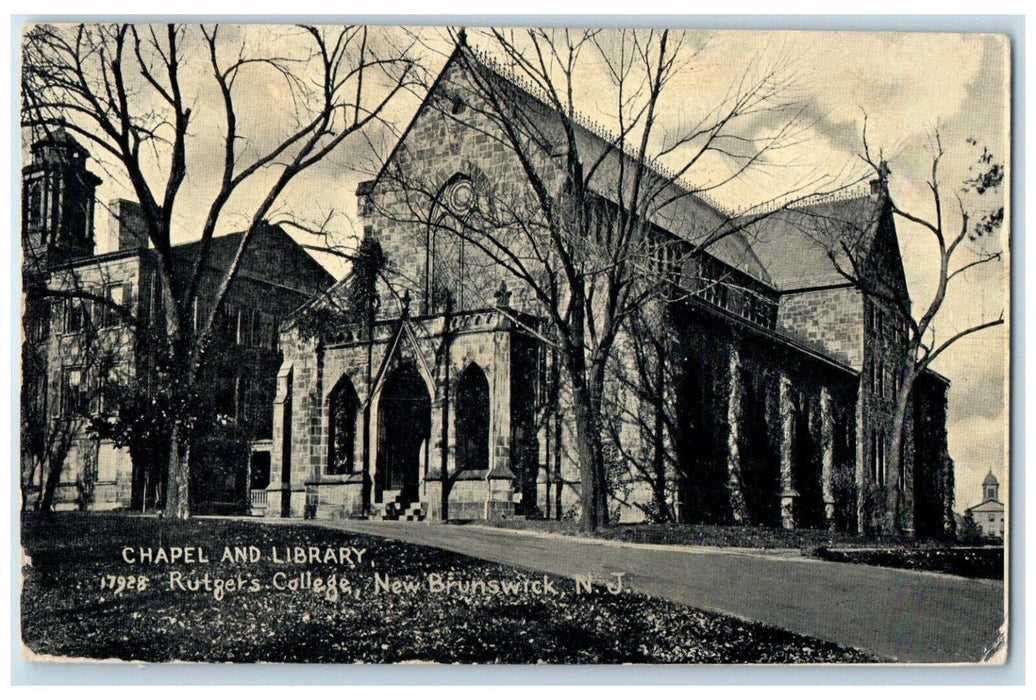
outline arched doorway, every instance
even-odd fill
[[[456,470],[489,470],[489,438],[490,406],[488,381],[484,373],[478,365],[471,363],[463,372],[458,382],[456,394]]]
[[[420,466],[430,433],[430,418],[431,402],[425,383],[413,365],[405,365],[393,371],[384,383],[379,400],[378,413],[377,487],[376,500],[382,501],[384,491],[400,491],[400,502],[411,503],[419,500]]]

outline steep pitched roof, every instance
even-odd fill
[[[335,281],[329,286],[305,302],[287,316],[284,327],[290,327],[296,324],[303,315],[313,309],[325,309],[329,307],[340,309],[346,306],[345,296],[348,285],[352,279],[354,274],[351,269],[339,280]]]
[[[773,212],[755,223],[747,224],[681,181],[663,165],[647,157],[645,183],[652,205],[648,217],[654,225],[696,246],[707,242],[709,255],[779,291],[846,284],[847,280],[837,269],[852,270],[851,258],[860,261],[870,259],[879,232],[884,200],[881,195],[857,195],[829,199]],[[481,78],[503,87],[521,116],[542,141],[563,146],[566,142],[562,117],[539,90],[488,57],[465,46],[456,47],[395,147],[399,148],[452,67],[460,63],[478,71]],[[639,157],[618,148],[614,138],[589,119],[576,115],[573,125],[576,145],[585,166],[596,165],[587,183],[589,189],[610,202],[630,199],[633,185],[629,173]],[[369,187],[382,178],[383,169]],[[386,167],[393,159],[395,150],[386,161]]]
[[[648,162],[638,199],[649,209],[648,219],[656,226],[696,246],[706,244],[708,253],[728,265],[765,283],[772,283],[768,272],[755,254],[745,232],[736,229],[735,217],[693,191],[669,173],[660,172],[661,167]],[[633,180],[626,169],[634,167],[634,156],[620,151],[609,141],[576,123],[575,132],[577,145],[584,163],[598,163],[587,183],[590,191],[610,201],[620,198],[628,202],[635,199]]]
[[[240,272],[272,284],[288,286],[301,292],[317,294],[334,283],[333,277],[300,245],[278,226],[262,224],[251,240],[242,260]],[[223,271],[229,267],[240,245],[244,231],[212,237],[206,264],[209,269]],[[201,241],[194,241],[173,247],[173,257],[176,262],[192,264],[200,253]]]
[[[730,226],[733,217],[718,205],[682,183],[662,165],[648,158],[642,189],[651,205],[648,217],[653,224],[684,240],[698,246],[709,239],[708,253],[723,262],[765,283],[771,283],[766,270],[755,255],[744,233],[737,230],[717,237],[716,232]],[[443,82],[452,67],[459,64],[478,71],[482,79],[502,87],[533,132],[545,143],[563,146],[566,142],[562,117],[543,95],[538,95],[532,86],[466,46],[458,46],[447,61],[377,176],[372,181],[362,184],[358,194],[366,193],[380,180],[414,125]],[[596,164],[586,185],[592,192],[613,203],[618,199],[632,199],[633,182],[629,174],[635,162],[635,156],[618,148],[613,137],[608,136],[588,119],[577,114],[573,124],[576,144],[585,167]]]
[[[708,243],[709,254],[736,269],[766,283],[770,282],[767,271],[755,255],[744,233],[732,229],[733,216],[684,182],[662,164],[620,148],[616,137],[577,113],[572,124],[577,148],[584,167],[593,167],[587,182],[588,189],[612,203],[635,201],[648,209],[648,219],[656,226],[696,246]],[[493,79],[503,81],[516,88],[516,96],[529,104],[523,105],[523,115],[535,120],[537,129],[544,135],[554,135],[553,143],[564,144],[563,124],[558,112],[530,86],[473,52],[468,52],[478,66]],[[635,183],[631,174],[642,162],[645,166],[639,192],[634,192]]]
[[[862,262],[870,257],[882,215],[883,199],[879,196],[866,195],[823,201],[804,206],[777,211],[748,226],[747,233],[752,249],[768,272],[774,285],[780,291],[832,285],[847,284],[847,279],[838,269],[853,272],[851,259]]]
[[[230,264],[239,245],[244,232],[232,232],[232,233],[216,236],[211,239],[206,266],[218,269],[225,269]],[[201,240],[196,240],[185,243],[174,245],[172,251],[174,259],[179,262],[195,261],[201,250]]]

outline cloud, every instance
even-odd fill
[[[1006,380],[1004,365],[995,358],[990,358],[981,353],[963,352],[965,356],[955,362],[954,367],[959,375],[952,385],[950,397],[954,410],[968,416],[988,418],[997,418],[1003,416]]]
[[[892,142],[910,138],[912,133],[928,129],[939,119],[956,113],[968,95],[969,81],[980,72],[983,45],[980,39],[966,35],[902,33],[829,33],[802,36],[803,63],[810,67],[810,77],[818,86],[815,92],[817,107],[826,116],[827,128],[833,135],[846,134],[845,124],[859,124],[862,109],[872,117],[872,136],[879,140]],[[857,148],[860,137],[857,133],[848,135],[855,138],[842,145],[836,141],[832,145]]]

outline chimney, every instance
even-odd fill
[[[113,252],[138,249],[148,247],[147,226],[143,215],[141,206],[136,202],[123,199],[115,199],[110,202],[109,237],[109,250]]]

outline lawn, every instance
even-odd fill
[[[941,547],[854,549],[842,549],[836,550],[820,547],[813,552],[814,556],[827,560],[908,569],[934,571],[973,578],[1004,580],[1004,549],[1000,547]]]
[[[855,547],[894,546],[906,542],[902,538],[869,536],[815,529],[788,529],[758,526],[737,526],[677,523],[637,523],[613,525],[602,529],[591,536],[607,539],[638,543],[776,549],[810,549],[821,546]],[[588,535],[579,529],[579,523],[574,520],[558,520],[514,519],[481,523],[504,528],[531,530],[567,535]]]
[[[602,588],[577,595],[573,581],[488,563],[439,550],[308,526],[273,526],[260,523],[203,519],[180,523],[132,516],[63,514],[48,522],[31,515],[23,519],[22,637],[27,648],[42,655],[147,661],[405,662],[418,660],[451,663],[810,663],[876,661],[861,652],[764,626],[627,592],[611,594]],[[290,589],[290,581],[327,581],[333,574],[335,594],[313,588]],[[129,564],[123,560],[125,556],[138,562],[150,547],[153,562]],[[448,591],[432,591],[432,582],[457,584]],[[145,590],[139,590],[139,577],[129,588],[129,576],[147,576]],[[219,561],[226,547],[242,561]],[[158,563],[159,551],[180,561]],[[459,584],[482,581],[472,590]]]
[[[1004,548],[995,546],[959,546],[936,540],[913,540],[888,536],[862,535],[816,529],[789,529],[755,526],[735,526],[671,523],[660,524],[644,523],[612,525],[593,533],[580,532],[578,522],[571,520],[536,520],[515,519],[480,523],[503,528],[529,530],[571,536],[589,536],[604,539],[638,543],[768,549],[798,549],[805,555],[833,561],[947,573],[972,578],[1004,580]]]

